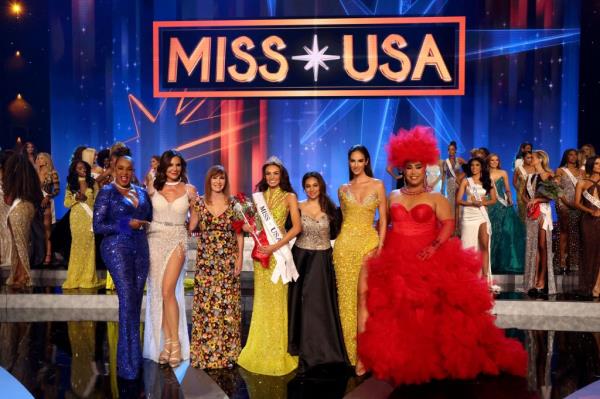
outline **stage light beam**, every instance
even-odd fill
[[[23,6],[20,4],[22,3],[14,2],[10,4],[10,12],[18,18],[20,17],[23,11]]]

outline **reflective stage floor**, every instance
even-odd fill
[[[547,297],[530,298],[519,292],[505,292],[498,296],[494,310],[498,324],[509,335],[523,341],[529,355],[529,371],[526,379],[504,375],[494,377],[484,376],[468,381],[437,381],[426,385],[395,387],[370,377],[357,378],[348,370],[328,370],[309,376],[266,377],[250,373],[240,368],[228,370],[197,370],[184,363],[178,369],[163,368],[149,361],[144,364],[143,377],[133,383],[117,379],[115,371],[118,302],[116,296],[101,290],[76,290],[64,292],[59,288],[64,270],[44,271],[34,270],[35,287],[24,290],[12,290],[0,285],[0,366],[10,373],[3,375],[0,369],[0,398],[17,399],[10,389],[19,381],[35,398],[109,398],[113,397],[190,398],[328,398],[363,398],[368,399],[401,398],[563,398],[570,395],[574,398],[600,397],[600,303],[575,294],[563,294]],[[247,334],[252,310],[252,273],[245,272],[242,282],[243,340]],[[191,296],[189,291],[186,296],[187,317],[190,321]],[[508,290],[511,276],[502,280]],[[579,391],[587,386],[587,391]]]

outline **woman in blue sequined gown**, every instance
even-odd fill
[[[524,258],[525,250],[525,228],[514,207],[507,172],[501,169],[500,160],[497,154],[491,154],[488,158],[488,164],[492,181],[495,186],[498,200],[495,204],[488,207],[488,213],[492,227],[492,235],[490,257],[492,270],[493,274],[519,274],[523,273]]]
[[[133,164],[130,157],[122,156],[115,163],[115,181],[111,184],[104,186],[97,197],[94,208],[93,226],[96,233],[104,236],[101,246],[101,255],[114,281],[119,301],[119,333],[117,355],[117,375],[125,379],[134,379],[138,377],[142,359],[140,336],[140,317],[143,292],[149,268],[149,249],[145,229],[152,218],[152,209],[150,200],[145,190],[131,183],[133,172]]]

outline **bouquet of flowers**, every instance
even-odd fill
[[[260,263],[265,268],[269,268],[269,263],[270,255],[264,254],[258,251],[258,247],[269,245],[268,240],[264,231],[260,220],[257,216],[256,208],[249,198],[242,193],[238,193],[235,197],[236,202],[234,206],[235,214],[232,223],[233,228],[237,233],[241,233],[244,225],[246,224],[250,226],[252,230],[251,235],[255,244],[251,254],[252,258]]]
[[[551,179],[546,180],[541,182],[536,190],[536,194],[551,200],[557,201],[563,195],[563,191],[557,182]],[[527,215],[530,219],[534,220],[540,217],[541,212],[539,203],[537,203],[533,206],[527,209]]]

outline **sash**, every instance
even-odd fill
[[[484,219],[486,223],[486,230],[488,234],[488,251],[491,252],[491,239],[492,233],[491,226],[491,222],[485,206],[482,206],[478,208],[481,212]],[[491,267],[491,256],[488,256],[488,260],[487,269],[488,267],[487,280],[488,286],[495,292],[500,292],[500,287],[494,284],[492,272]],[[469,190],[477,202],[481,202],[482,198],[479,193],[472,177],[468,177],[467,179]]]
[[[7,213],[7,215],[11,215],[10,214],[15,207],[21,202],[21,200],[20,198],[16,198],[11,205]]]
[[[283,246],[278,250],[273,253],[276,263],[271,279],[274,284],[281,278],[283,285],[291,281],[296,281],[299,276],[295,266],[290,248],[288,243]],[[257,208],[263,227],[270,245],[275,244],[283,238],[283,235],[279,229],[266,203],[262,192],[253,193],[253,199]]]
[[[562,168],[564,172],[568,177],[571,181],[571,182],[575,187],[577,184],[577,179],[568,168],[562,167],[564,168]]]
[[[498,201],[505,207],[509,207],[508,201],[507,198],[507,192],[505,192],[502,197],[498,195],[497,198]],[[502,183],[504,183],[504,179],[502,178],[501,177]],[[496,184],[494,181],[494,186],[496,186]],[[496,191],[498,191],[497,189]]]
[[[93,212],[91,208],[89,207],[87,203],[83,202],[79,202],[82,208],[90,218],[91,219],[93,220]],[[94,232],[93,231],[93,222],[90,227],[90,231]]]
[[[582,193],[583,197],[584,197],[593,205],[597,208],[600,209],[600,200],[592,195],[586,190],[585,189]]]
[[[446,162],[447,167],[451,174],[454,179],[456,179],[456,174],[454,169],[449,158],[447,158],[445,162]]]
[[[530,199],[533,199],[535,196],[535,186],[537,182],[537,174],[533,174],[529,175],[526,174],[527,178],[526,183],[526,188]]]
[[[527,178],[528,174],[527,172],[522,165],[523,164],[521,164],[517,166],[517,168],[521,174],[522,174],[524,178]]]

